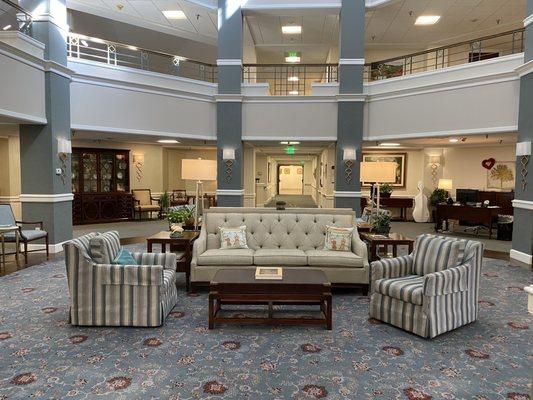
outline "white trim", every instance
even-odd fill
[[[23,122],[27,122],[39,124],[47,124],[47,119],[44,117],[35,116],[23,113],[21,113],[9,110],[3,109],[0,108],[0,115],[4,116],[5,117],[13,118],[19,120]]]
[[[341,0],[329,1],[325,1],[321,3],[316,3],[300,2],[294,1],[290,3],[287,2],[284,4],[277,3],[273,4],[248,4],[248,2],[242,2],[244,3],[241,8],[245,11],[255,11],[278,10],[289,10],[296,9],[300,10],[305,9],[328,9],[341,10]]]
[[[512,201],[512,204],[514,208],[518,208],[522,209],[531,210],[533,211],[533,201],[532,201],[516,199]]]
[[[243,195],[244,199],[252,199],[252,200],[256,198],[256,194],[245,194]]]
[[[0,202],[5,203],[16,203],[20,202],[20,196],[0,196]]]
[[[219,196],[244,196],[244,189],[240,190],[222,189],[217,189],[216,191],[216,195]]]
[[[325,96],[275,96],[268,95],[264,96],[244,96],[244,103],[289,103],[293,104],[298,103],[335,103],[336,101],[335,95]]]
[[[243,64],[242,59],[217,59],[217,66],[238,66],[242,67]]]
[[[442,131],[407,133],[397,133],[389,135],[365,136],[364,135],[363,140],[371,141],[397,139],[417,138],[438,137],[444,137],[464,135],[476,135],[496,133],[514,133],[518,132],[518,126],[504,126],[502,127],[484,127],[469,129],[465,129],[452,131],[448,130]]]
[[[533,60],[531,60],[515,69],[516,72],[520,78],[533,72]]]
[[[324,141],[337,141],[337,137],[335,136],[314,137],[308,136],[295,136],[291,137],[285,136],[254,136],[256,135],[251,136],[243,135],[241,140],[252,141],[299,141],[303,142]]]
[[[524,27],[526,27],[530,25],[531,24],[533,24],[533,14],[530,15],[524,19]]]
[[[339,66],[344,65],[364,65],[365,63],[365,59],[363,58],[340,58],[339,61]]]
[[[46,60],[43,64],[43,68],[45,72],[55,73],[56,74],[64,77],[70,80],[72,79],[72,75],[74,74],[74,71],[65,66],[62,65],[53,61]]]
[[[18,31],[0,31],[0,38],[19,39],[41,50],[45,50],[46,46],[42,43],[31,37]]]
[[[334,191],[334,197],[343,198],[360,198],[363,196],[362,195],[361,191]]]
[[[43,60],[37,57],[25,52],[6,43],[0,41],[0,54],[8,57],[41,71],[45,71],[42,65]]]
[[[242,103],[243,101],[243,95],[241,94],[218,94],[214,96],[217,103],[218,102],[235,102]]]
[[[48,248],[50,253],[54,254],[63,252],[63,249],[62,244],[66,242],[61,242],[63,243],[53,244],[49,244]],[[32,251],[39,250],[45,251],[47,245],[43,244],[28,243],[28,250]]]
[[[20,201],[23,203],[51,203],[68,202],[73,200],[74,195],[71,193],[62,193],[60,194],[20,194]]]
[[[524,263],[528,265],[532,265],[533,260],[533,256],[529,254],[521,252],[517,250],[513,249],[511,249],[510,254],[510,258],[517,261]]]
[[[365,94],[338,94],[337,93],[336,98],[338,102],[364,102],[366,101],[368,96]]]
[[[211,140],[216,140],[216,135],[203,135],[188,134],[176,132],[170,132],[154,131],[134,129],[112,127],[102,126],[88,125],[78,124],[72,124],[70,129],[77,130],[94,131],[101,132],[120,133],[133,134],[146,135],[168,137],[179,139],[179,138],[188,139]]]

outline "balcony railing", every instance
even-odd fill
[[[245,64],[243,67],[243,83],[269,83],[270,95],[286,96],[295,95],[307,95],[311,94],[313,83],[329,83],[338,81],[338,64],[300,64],[296,65],[280,64]]]
[[[524,28],[462,42],[411,54],[370,63],[365,65],[364,81],[368,82],[425,72],[504,56],[524,52],[525,29]]]
[[[217,69],[215,65],[199,62],[183,57],[155,51],[143,49],[131,45],[127,45],[96,38],[89,37],[82,35],[70,33],[67,42],[68,57],[100,62],[114,66],[121,66],[176,76],[213,83],[217,82]]]
[[[31,36],[32,19],[31,15],[19,5],[9,0],[0,0],[0,29],[3,31],[19,31],[27,35]]]

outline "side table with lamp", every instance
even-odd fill
[[[195,202],[196,206],[195,211],[195,230],[198,230],[199,215],[203,213],[203,201],[204,197],[203,190],[203,181],[216,181],[217,177],[217,160],[207,160],[199,158],[197,159],[182,159],[182,168],[181,175],[183,180],[189,180],[196,181],[196,189]]]

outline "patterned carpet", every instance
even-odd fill
[[[153,329],[134,329],[80,328],[70,326],[67,321],[67,288],[64,268],[61,262],[49,262],[0,278],[2,305],[0,312],[0,399],[42,398],[47,399],[90,399],[99,398],[122,399],[294,399],[528,399],[533,368],[533,318],[526,310],[527,297],[522,288],[533,281],[533,273],[500,261],[486,259],[483,273],[479,322],[429,341],[368,319],[368,299],[349,293],[337,294],[334,299],[334,330],[330,332],[315,328],[281,327],[220,327],[213,331],[207,331],[206,293],[189,297],[181,290],[179,301],[164,327]]]

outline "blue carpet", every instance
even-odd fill
[[[432,340],[425,340],[387,325],[368,320],[368,299],[347,292],[334,296],[334,330],[330,332],[316,328],[288,327],[220,327],[213,331],[207,331],[207,295],[188,296],[181,290],[179,301],[164,327],[155,329],[111,328],[82,328],[69,326],[67,318],[68,298],[65,270],[62,262],[49,262],[0,278],[1,307],[0,312],[0,399],[44,398],[49,399],[88,399],[101,398],[124,399],[299,399],[527,399],[533,368],[533,318],[526,310],[527,297],[521,288],[532,281],[533,272],[509,266],[506,262],[486,259],[481,284],[480,318],[477,322]]]

